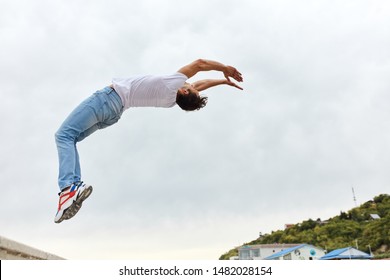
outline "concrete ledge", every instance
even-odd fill
[[[11,240],[0,236],[0,260],[63,260],[63,258],[28,246]]]

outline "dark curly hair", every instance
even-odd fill
[[[182,109],[186,111],[193,111],[198,110],[204,107],[207,103],[207,97],[202,97],[196,93],[190,92],[187,94],[182,94],[178,93],[177,95],[176,102],[179,106]]]

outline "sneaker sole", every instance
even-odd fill
[[[82,205],[83,201],[84,201],[89,197],[93,190],[92,186],[90,186],[84,190],[81,194],[71,206],[65,210],[61,218],[58,222],[59,223],[63,221],[63,220],[67,220],[70,219],[75,216],[80,209]]]

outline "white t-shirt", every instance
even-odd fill
[[[112,82],[115,90],[121,99],[125,110],[131,107],[161,107],[168,108],[173,107],[176,103],[176,97],[178,89],[182,87],[188,78],[183,74],[178,72],[170,75],[158,76],[146,75],[148,76],[136,76],[128,78],[113,78]]]

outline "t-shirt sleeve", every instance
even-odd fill
[[[176,91],[183,86],[188,78],[187,76],[181,73],[178,72],[170,75],[168,75],[163,77],[163,82],[168,89],[172,91]]]

